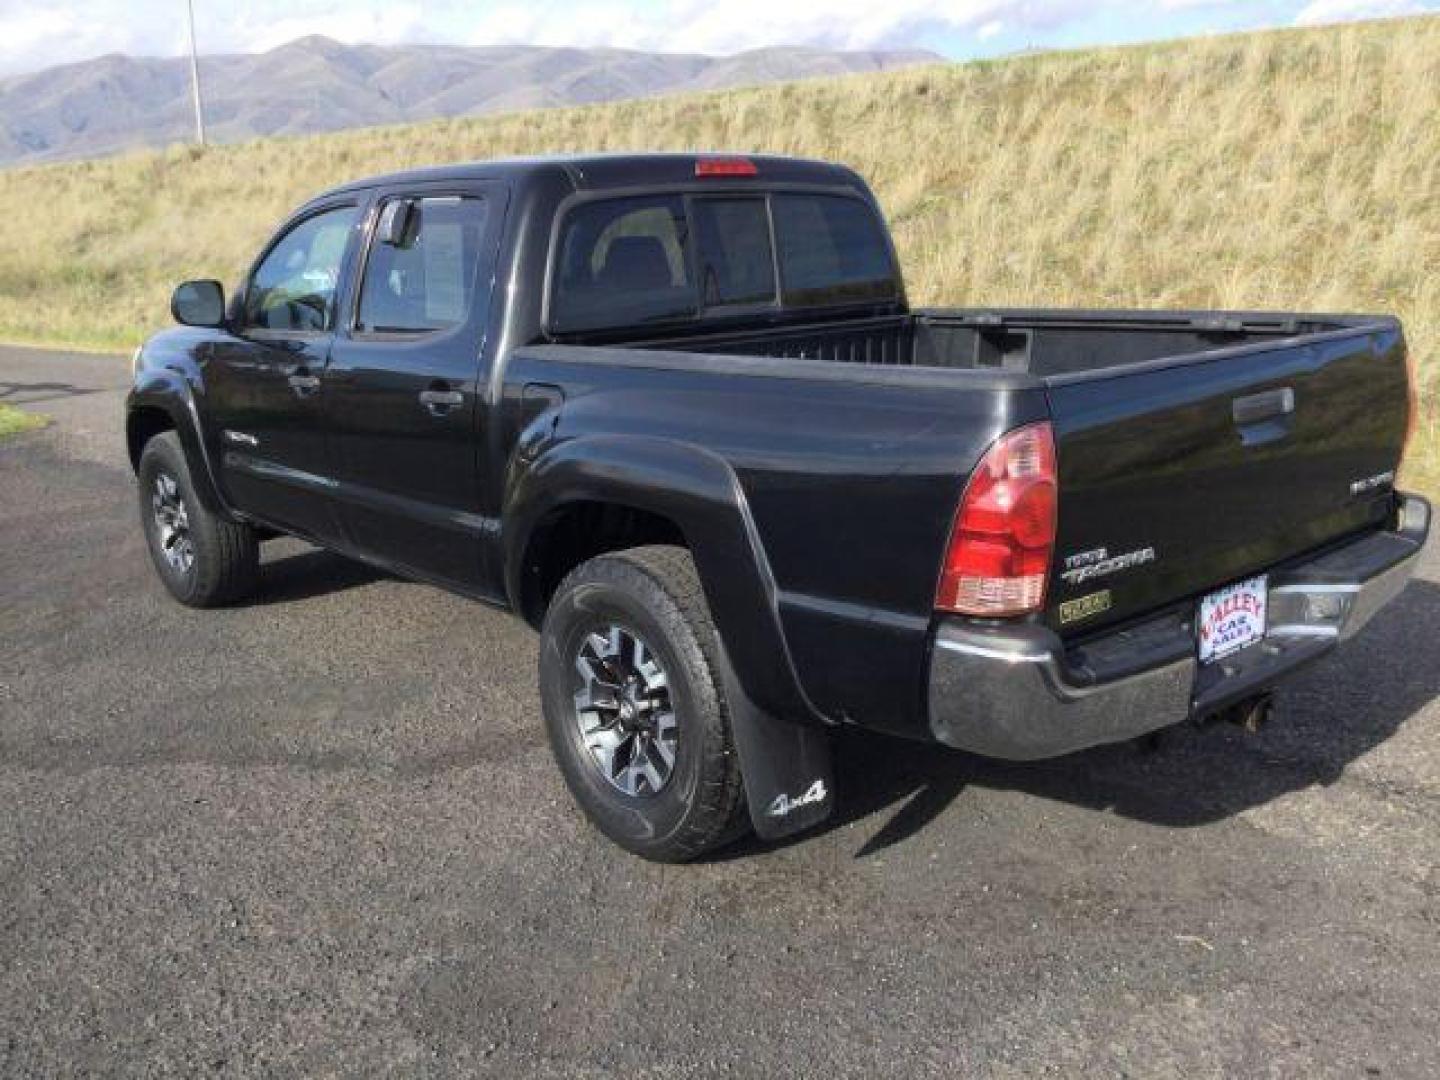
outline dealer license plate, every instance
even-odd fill
[[[1199,661],[1206,663],[1222,658],[1259,641],[1265,636],[1268,599],[1267,577],[1262,576],[1235,583],[1207,595],[1200,601],[1197,621]]]

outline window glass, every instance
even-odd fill
[[[254,328],[305,332],[329,330],[334,326],[336,297],[342,260],[358,210],[354,207],[342,207],[311,216],[294,227],[271,249],[254,273],[245,294],[245,325]]]
[[[701,301],[706,308],[730,304],[769,303],[775,300],[774,264],[765,201],[760,198],[697,198],[693,206],[700,256]]]
[[[580,205],[566,219],[560,243],[550,316],[552,328],[562,331],[626,327],[694,314],[695,296],[689,272],[687,228],[682,200],[675,197],[645,197],[598,201]]]
[[[411,202],[412,218],[402,246],[374,241],[369,254],[361,288],[358,329],[367,332],[422,333],[450,329],[466,321],[474,299],[487,211],[485,200],[468,197],[422,198]]]
[[[838,196],[796,194],[774,196],[772,202],[784,298],[786,305],[803,306],[889,299],[897,295],[895,276],[885,238],[874,210],[862,200]]]

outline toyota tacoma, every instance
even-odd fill
[[[839,165],[777,157],[671,153],[510,160],[427,169],[349,183],[312,199],[279,228],[229,299],[214,280],[183,283],[171,299],[177,323],[136,351],[126,430],[153,565],[175,599],[198,608],[240,601],[258,587],[260,543],[283,533],[514,612],[539,632],[539,688],[549,740],[574,799],[605,836],[648,859],[695,858],[747,830],[778,838],[823,821],[835,803],[828,732],[854,726],[1012,760],[1047,758],[1222,714],[1256,716],[1277,681],[1351,637],[1406,584],[1429,528],[1429,505],[1393,486],[1417,408],[1401,325],[1386,315],[911,308],[877,202],[859,175]]]

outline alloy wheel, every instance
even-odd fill
[[[667,675],[656,654],[636,633],[615,624],[586,634],[578,648],[574,665],[580,683],[574,694],[576,720],[581,737],[598,771],[618,790],[632,797],[651,797],[665,788],[673,773],[678,745],[678,729]]]
[[[173,570],[187,575],[193,567],[195,555],[194,541],[191,533],[186,504],[173,477],[163,472],[155,476],[151,497],[151,505],[162,555]]]

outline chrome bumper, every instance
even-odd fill
[[[1010,761],[1040,759],[1142,735],[1194,716],[1207,715],[1270,688],[1277,680],[1357,633],[1380,608],[1401,593],[1413,572],[1429,529],[1430,507],[1422,498],[1403,496],[1396,530],[1372,534],[1304,563],[1270,573],[1269,627],[1265,640],[1215,664],[1198,666],[1190,616],[1175,613],[1069,650],[1055,633],[1037,624],[996,628],[953,619],[940,624],[933,641],[928,696],[930,728],[940,743]]]

